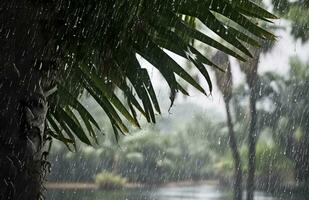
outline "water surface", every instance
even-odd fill
[[[231,195],[233,194],[229,190],[220,188],[216,186],[212,185],[201,185],[197,186],[178,186],[162,187],[155,189],[148,189],[144,188],[134,189],[128,189],[113,191],[85,190],[50,190],[47,194],[47,200],[232,200]],[[294,195],[285,195],[282,197],[274,197],[270,194],[262,192],[255,192],[255,200],[305,200],[308,198],[302,197],[298,197]]]

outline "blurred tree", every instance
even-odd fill
[[[212,59],[213,62],[223,67],[225,73],[221,73],[216,71],[216,75],[217,85],[222,93],[225,104],[226,111],[227,117],[227,121],[229,132],[229,145],[232,152],[234,163],[234,168],[235,172],[234,179],[234,199],[237,200],[241,200],[242,198],[242,169],[240,155],[238,150],[237,141],[234,130],[233,125],[229,104],[232,97],[232,85],[233,87],[231,68],[229,60],[228,55],[225,54],[221,52],[217,52]]]
[[[254,184],[255,169],[256,153],[256,143],[258,139],[257,121],[257,117],[256,104],[258,92],[257,87],[258,89],[257,81],[258,77],[257,72],[261,49],[257,49],[252,51],[254,51],[253,58],[246,63],[240,63],[240,69],[244,72],[246,76],[246,80],[250,91],[249,95],[250,119],[250,124],[248,134],[248,166],[247,189],[247,200],[253,200],[254,196],[254,189],[255,191]]]
[[[217,67],[191,45],[193,40],[199,40],[208,45],[242,60],[252,55],[240,41],[256,45],[252,35],[262,39],[274,39],[273,35],[246,18],[274,19],[276,17],[250,1],[206,0],[191,1],[181,0],[174,1],[158,0],[154,1],[136,0],[110,0],[106,1],[94,0],[89,1],[81,0],[48,1],[34,0],[3,0],[0,4],[0,41],[1,47],[0,68],[0,95],[1,159],[0,194],[3,199],[39,199],[43,176],[48,167],[45,158],[47,154],[42,151],[51,137],[61,140],[70,148],[75,147],[76,138],[89,145],[96,141],[96,129],[100,129],[96,121],[83,105],[77,99],[85,90],[97,101],[110,120],[117,138],[119,131],[123,133],[129,132],[120,115],[138,128],[137,110],[150,122],[155,122],[155,110],[160,114],[160,108],[147,70],[141,67],[136,58],[136,53],[147,60],[159,70],[168,84],[171,91],[170,99],[172,103],[178,90],[187,95],[187,93],[175,79],[176,74],[201,92],[207,94],[198,83],[161,48],[167,49],[193,62],[206,79],[211,90],[211,83],[208,73],[203,64]],[[196,18],[237,49],[232,51],[229,45],[223,45],[195,28],[192,22]],[[242,28],[233,27],[231,23],[223,23],[213,13],[218,13],[239,24]],[[126,98],[128,109],[115,93],[115,89],[121,90]]]
[[[257,49],[251,49],[253,53],[253,57],[246,62],[241,62],[239,63],[241,71],[244,72],[246,78],[246,82],[249,88],[249,103],[250,119],[250,123],[248,133],[248,168],[247,185],[246,183],[247,189],[247,200],[254,200],[255,181],[256,153],[256,144],[258,140],[259,136],[259,131],[258,122],[259,120],[256,105],[257,101],[260,96],[259,92],[260,90],[260,82],[258,72],[259,61],[262,53],[269,52],[272,48],[274,43],[267,41],[261,41],[261,47]],[[269,28],[275,28],[274,26]]]
[[[55,170],[48,176],[48,180],[55,181],[91,181],[96,173],[103,171],[107,171],[122,175],[129,181],[135,183],[141,183],[147,185],[159,184],[172,181],[191,180],[203,180],[209,177],[213,178],[213,165],[217,159],[226,153],[226,146],[228,142],[226,133],[221,133],[221,124],[207,120],[207,117],[196,116],[192,121],[188,123],[186,128],[177,132],[171,132],[169,133],[147,129],[136,133],[129,137],[122,137],[119,141],[120,148],[106,142],[96,149],[90,147],[82,144],[80,149],[76,153],[69,152],[57,142],[54,146],[54,150],[50,156],[51,161],[53,161]],[[118,156],[117,167],[113,166],[114,156]],[[221,144],[218,144],[219,139]]]
[[[301,185],[307,187],[309,170],[308,151],[308,135],[307,131],[309,122],[308,119],[308,94],[307,90],[309,73],[307,64],[302,63],[299,59],[293,58],[290,65],[291,67],[288,77],[282,77],[274,73],[269,72],[259,77],[256,84],[258,92],[257,93],[257,101],[264,105],[264,108],[261,108],[256,111],[257,117],[256,128],[257,134],[270,127],[273,138],[280,149],[276,154],[285,155],[289,160],[293,161],[294,165],[296,180]],[[242,89],[239,93],[237,99],[244,99],[249,91]]]
[[[294,162],[296,181],[308,187],[309,179],[309,105],[309,94],[308,90],[309,84],[309,71],[308,69],[309,65],[303,63],[295,58],[291,60],[291,67],[288,79],[286,78],[280,77],[274,74],[269,73],[265,75],[266,84],[272,83],[273,86],[271,96],[273,109],[269,112],[267,117],[265,117],[268,122],[263,124],[273,128],[274,137],[285,155]]]
[[[253,58],[249,59],[246,63],[240,63],[240,68],[244,73],[246,77],[246,82],[249,88],[249,101],[250,123],[248,133],[248,166],[247,189],[247,200],[253,200],[254,196],[255,180],[254,179],[255,174],[256,152],[256,142],[257,144],[259,134],[258,121],[259,120],[256,105],[257,101],[260,96],[259,92],[260,90],[260,82],[258,72],[259,61],[261,56],[262,52],[266,52],[270,50],[272,46],[270,43],[263,43],[262,47],[258,49],[253,49]]]
[[[309,2],[306,0],[298,0],[294,1],[284,0],[272,0],[274,8],[274,11],[284,18],[285,18],[291,21],[291,33],[295,38],[299,38],[304,42],[308,40],[309,38]]]

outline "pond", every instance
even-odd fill
[[[47,194],[47,200],[113,200],[232,200],[231,196],[232,194],[230,190],[226,189],[219,188],[214,185],[207,185],[189,186],[170,186],[162,187],[155,189],[140,188],[138,189],[129,189],[113,191],[86,190],[49,190]],[[270,194],[262,192],[255,192],[255,200],[304,200],[308,198],[304,197],[290,195],[286,195],[283,197],[274,197]]]

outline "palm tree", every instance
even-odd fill
[[[240,63],[240,69],[244,72],[246,76],[246,80],[250,91],[249,96],[250,114],[251,118],[250,119],[250,123],[248,135],[248,167],[247,188],[247,200],[253,200],[254,196],[254,181],[255,171],[256,143],[258,138],[257,119],[257,115],[256,104],[258,92],[257,88],[257,81],[258,77],[257,73],[261,49],[253,50],[253,58],[249,59],[246,63]]]
[[[305,187],[301,189],[308,190],[309,174],[309,116],[309,93],[307,89],[309,85],[308,78],[309,78],[308,63],[303,63],[297,58],[292,58],[290,64],[289,78],[281,77],[274,73],[268,73],[263,76],[264,82],[265,90],[271,91],[269,97],[275,107],[275,110],[267,112],[265,122],[263,122],[261,126],[267,126],[273,129],[273,136],[275,140],[279,145],[283,154],[294,163],[294,172],[296,180],[299,185]],[[273,89],[270,85],[270,82],[276,83]]]
[[[160,0],[153,1],[137,0],[111,0],[107,1],[95,0],[65,0],[61,1],[51,0],[46,1],[24,0],[2,0],[0,6],[0,42],[1,46],[0,71],[0,118],[1,160],[0,196],[6,199],[38,199],[41,195],[41,189],[44,173],[48,168],[45,149],[49,149],[48,141],[52,138],[60,140],[71,149],[75,147],[76,138],[89,145],[96,143],[96,135],[100,129],[97,122],[79,100],[79,96],[85,92],[94,99],[106,113],[113,127],[116,137],[121,133],[125,134],[129,129],[124,120],[139,128],[138,112],[150,122],[155,122],[155,112],[160,113],[160,107],[147,70],[141,67],[136,58],[137,53],[159,70],[167,82],[170,89],[170,98],[173,103],[176,92],[180,91],[187,95],[187,91],[179,84],[176,75],[183,79],[202,93],[206,94],[204,88],[185,70],[174,61],[163,49],[173,52],[191,61],[207,80],[211,91],[211,81],[204,64],[217,67],[193,46],[193,40],[197,40],[244,61],[252,55],[241,41],[256,45],[256,38],[267,39],[274,39],[273,35],[248,19],[255,18],[266,20],[277,18],[250,1],[206,0],[191,1],[181,0],[172,1]],[[196,29],[192,22],[198,19],[231,45],[224,45]],[[241,26],[241,28],[222,20],[218,14],[227,18]],[[126,98],[124,103],[116,94],[120,90]],[[237,49],[232,51],[231,46]]]
[[[253,200],[254,196],[254,188],[255,166],[256,148],[256,144],[258,140],[259,136],[259,131],[257,123],[258,119],[258,116],[256,107],[256,103],[259,97],[259,90],[261,89],[260,82],[261,81],[258,74],[258,69],[260,57],[262,53],[266,53],[272,49],[274,43],[267,41],[261,41],[261,47],[254,49],[251,48],[251,50],[253,57],[249,59],[246,63],[240,63],[240,68],[244,73],[246,77],[246,81],[249,88],[249,103],[250,117],[251,115],[248,136],[248,166],[247,189],[247,200]],[[268,29],[276,29],[276,26],[272,26]]]
[[[219,71],[215,71],[216,78],[217,84],[219,88],[223,95],[226,111],[227,117],[227,121],[229,132],[229,143],[232,154],[233,157],[235,170],[234,175],[234,199],[237,200],[241,200],[242,198],[242,171],[241,160],[237,145],[237,139],[235,135],[229,104],[232,97],[232,84],[233,86],[232,79],[231,68],[228,56],[222,52],[218,51],[214,56],[212,60],[215,63],[221,66],[222,67],[224,67],[225,73],[220,73]]]

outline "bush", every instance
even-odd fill
[[[119,175],[114,174],[114,173],[104,171],[96,175],[95,180],[96,184],[98,185],[99,189],[111,190],[123,188],[125,185],[127,181],[126,179]]]

